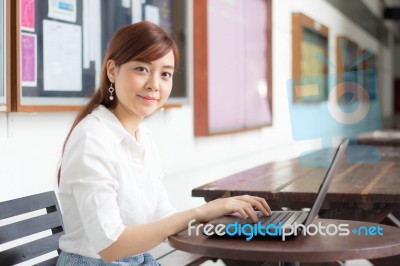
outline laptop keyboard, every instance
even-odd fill
[[[273,212],[271,216],[266,216],[262,213],[260,211],[257,215],[259,222],[264,226],[270,224],[277,224],[282,221],[282,225],[288,223],[288,224],[292,224],[301,214],[301,212],[295,211],[286,211],[282,212],[278,211],[277,212]]]

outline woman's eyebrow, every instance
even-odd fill
[[[151,65],[151,62],[149,62],[141,60],[132,60],[132,62],[137,62]]]
[[[137,62],[146,64],[150,65],[154,65],[153,64],[152,62],[149,62],[141,60],[132,60],[132,62]],[[171,70],[175,69],[173,65],[165,65],[161,68],[173,69]]]

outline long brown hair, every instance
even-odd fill
[[[123,26],[115,32],[108,46],[106,54],[104,58],[102,67],[99,87],[96,91],[90,98],[88,102],[78,113],[64,142],[62,152],[64,152],[68,139],[76,126],[80,122],[89,114],[100,105],[104,105],[107,109],[115,109],[118,100],[116,94],[114,94],[114,100],[110,100],[108,89],[111,83],[108,78],[107,73],[107,62],[112,59],[118,67],[130,61],[135,60],[149,62],[156,60],[166,55],[169,51],[173,51],[175,62],[174,67],[177,68],[179,61],[179,53],[177,45],[173,38],[169,35],[159,26],[150,22],[142,21],[137,23]],[[58,184],[60,181],[61,165],[58,170]]]

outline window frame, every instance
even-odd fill
[[[90,96],[82,96],[76,97],[64,96],[56,97],[40,96],[38,92],[36,96],[27,96],[22,94],[21,69],[21,33],[30,33],[21,30],[20,23],[20,10],[21,0],[10,2],[15,2],[11,11],[11,18],[15,25],[11,31],[16,33],[13,39],[15,50],[11,53],[15,58],[15,63],[12,80],[13,87],[12,90],[13,93],[12,98],[14,103],[11,109],[18,112],[33,112],[68,111],[79,111]],[[169,108],[179,107],[189,102],[188,77],[187,67],[181,67],[181,73],[184,77],[182,83],[184,97],[170,97],[164,107]],[[178,4],[183,3],[181,8],[184,13],[182,32],[177,37],[184,41],[185,45],[182,50],[182,65],[187,66],[188,47],[188,11],[186,2],[177,1]],[[77,6],[82,8],[77,14],[77,19],[74,25],[79,25],[83,33],[82,23],[79,20],[79,12],[83,12],[83,4],[77,0]],[[47,16],[43,18],[35,18],[36,24],[43,23],[43,20],[49,20],[61,22],[65,21],[54,20]],[[96,90],[98,86],[87,88],[82,84],[82,89],[88,89],[90,94]],[[38,34],[38,29],[40,25],[36,25],[34,34],[36,34],[37,42],[39,38],[44,38]],[[44,70],[38,67],[35,70],[42,75]],[[36,61],[44,55],[38,51]],[[40,91],[44,88],[38,85],[35,88]],[[103,51],[101,51],[101,58],[104,57]],[[83,52],[83,38],[82,40],[82,54]],[[53,98],[57,102],[52,103]],[[94,80],[95,85],[98,81]],[[100,17],[103,15],[100,11]],[[36,9],[35,16],[38,11]],[[37,48],[40,45],[36,44]],[[83,71],[81,76],[84,76]],[[82,95],[86,93],[82,92]]]
[[[324,55],[326,59],[329,58],[329,28],[326,26],[316,21],[310,17],[300,12],[293,12],[292,15],[292,79],[297,82],[293,82],[292,95],[292,101],[296,103],[312,103],[324,101],[328,99],[328,69],[327,65],[323,73],[319,74],[326,77],[324,92],[324,96],[310,99],[306,96],[297,96],[295,89],[297,83],[301,83],[301,78],[307,78],[314,79],[314,77],[302,77],[302,45],[304,38],[303,34],[305,29],[326,40],[325,46],[323,47],[325,51]]]
[[[263,125],[251,126],[239,126],[235,129],[223,130],[216,132],[211,129],[209,125],[209,101],[208,68],[208,14],[208,0],[197,0],[193,2],[193,47],[194,53],[193,57],[194,61],[194,134],[196,137],[200,137],[243,132],[251,130],[260,129],[267,126],[271,126],[273,122],[273,116],[272,95],[273,91],[272,86],[272,53],[273,49],[272,44],[272,0],[265,0],[267,8],[266,43],[268,48],[266,54],[266,61],[267,71],[266,75],[267,79],[267,100],[271,115],[271,122]]]

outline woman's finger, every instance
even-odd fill
[[[256,223],[258,220],[258,218],[255,212],[250,203],[246,203],[244,207],[245,212],[247,213],[249,217],[252,221],[252,222]]]
[[[264,209],[266,212],[266,213],[261,209],[257,206],[258,209],[264,213],[264,214],[269,216],[272,213],[270,208],[268,204],[264,198],[258,197],[253,196],[253,200],[254,199],[261,204]]]
[[[240,214],[243,218],[245,221],[248,217],[248,216],[244,210],[245,209],[240,208],[237,212],[241,213]]]
[[[268,205],[265,200],[265,199],[258,197],[246,195],[244,195],[237,198],[239,199],[246,202],[250,203],[251,205],[255,207],[263,213],[264,215],[269,216],[271,211]],[[263,205],[263,200],[266,203],[264,204]]]
[[[253,206],[254,206],[265,215],[268,216],[270,215],[267,209],[266,209],[262,203],[260,198],[252,198],[252,202],[251,202]]]

